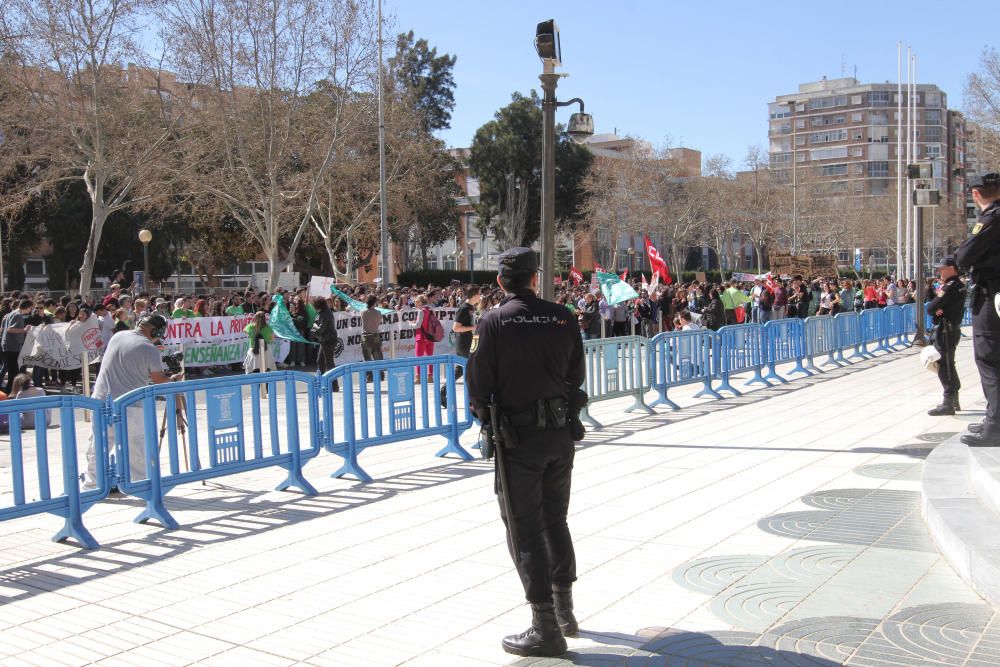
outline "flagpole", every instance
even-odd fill
[[[906,165],[911,164],[911,145],[912,127],[911,104],[912,100],[911,81],[912,68],[911,61],[911,47],[907,47],[907,98],[906,121],[907,126],[906,135],[905,155]],[[897,279],[906,277],[904,272],[908,272],[912,262],[912,244],[911,240],[912,228],[911,216],[912,209],[906,197],[905,216],[906,227],[905,236],[905,262],[897,274]],[[905,194],[910,192],[910,179],[907,173],[905,184]]]
[[[896,259],[897,271],[901,264],[903,224],[903,204],[904,200],[903,187],[903,162],[902,143],[903,139],[902,118],[902,65],[901,42],[897,41],[897,126],[896,145],[897,167],[897,217],[896,240]]]

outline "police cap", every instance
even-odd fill
[[[1000,187],[1000,174],[993,172],[985,174],[975,174],[968,178],[968,188],[972,189],[979,188],[995,188]]]
[[[952,257],[947,257],[936,264],[938,268],[946,267],[950,267],[956,270],[957,272],[962,273],[962,272],[956,260]]]
[[[503,277],[512,277],[517,275],[530,274],[538,271],[538,260],[534,251],[529,248],[521,247],[515,247],[507,250],[498,256],[498,264],[499,274]]]

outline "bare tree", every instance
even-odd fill
[[[992,47],[985,47],[980,56],[979,71],[971,73],[967,79],[965,91],[966,112],[969,119],[976,124],[976,147],[977,155],[984,165],[997,165],[1000,161],[1000,54]],[[991,171],[992,166],[984,170]]]
[[[80,291],[88,293],[106,219],[113,213],[140,203],[163,186],[157,174],[179,116],[171,112],[158,69],[132,65],[146,60],[135,40],[144,4],[143,0],[9,0],[4,16],[4,64],[1,75],[17,93],[0,97],[0,117],[5,120],[3,161],[28,167],[34,177],[27,184],[29,189],[7,194],[5,206],[16,206],[28,196],[63,180],[83,179],[92,205],[91,229],[80,270]]]
[[[706,159],[703,178],[692,180],[690,184],[694,196],[704,200],[704,220],[695,233],[700,243],[714,251],[719,262],[720,273],[733,270],[735,266],[734,254],[735,248],[734,240],[737,229],[733,208],[735,204],[735,177],[732,171],[730,158],[719,153]]]
[[[790,209],[790,188],[781,182],[775,171],[768,164],[766,152],[758,146],[753,146],[748,149],[745,165],[748,169],[737,174],[735,193],[739,205],[735,210],[738,227],[753,245],[757,262],[757,272],[761,271],[764,249],[774,238],[780,226],[787,220]]]
[[[371,0],[176,0],[161,12],[172,65],[191,84],[189,102],[198,120],[185,130],[185,163],[198,165],[187,180],[190,188],[217,196],[268,258],[270,288],[275,285],[279,274],[291,261],[314,217],[319,193],[331,166],[346,154],[347,140],[356,125],[371,116],[374,100],[377,49],[375,14]]]

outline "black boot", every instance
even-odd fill
[[[532,615],[532,626],[522,633],[505,637],[502,642],[502,647],[505,652],[520,656],[547,657],[559,656],[567,651],[567,644],[557,624],[553,603],[531,603]]]
[[[929,410],[927,414],[931,416],[945,416],[954,415],[960,408],[957,404],[957,397],[944,396],[941,404]]]
[[[554,606],[557,622],[564,637],[569,637],[576,636],[578,629],[578,624],[573,612],[572,585],[567,585],[553,584],[553,596]]]
[[[967,428],[968,431],[973,434],[979,434],[983,432],[984,426],[983,422],[969,424]]]

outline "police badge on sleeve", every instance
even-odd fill
[[[479,339],[479,334],[473,334],[472,341],[470,349],[470,354],[475,353],[478,347]]]

